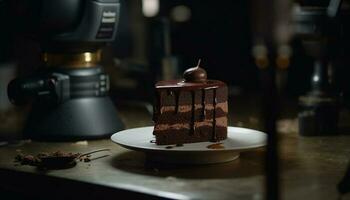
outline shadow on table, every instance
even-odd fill
[[[264,175],[264,160],[265,152],[262,150],[258,150],[254,151],[241,153],[240,158],[229,162],[216,164],[198,165],[189,165],[169,164],[153,162],[146,159],[145,154],[134,151],[129,151],[116,156],[111,159],[111,165],[119,170],[146,175],[162,177],[166,177],[170,176],[179,178],[202,179],[200,178],[213,179],[219,178],[221,179],[260,176]]]

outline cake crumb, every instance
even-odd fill
[[[208,145],[207,148],[212,149],[224,149],[225,147],[224,148],[223,143],[213,143],[215,144]]]

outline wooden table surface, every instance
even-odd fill
[[[90,197],[103,198],[114,196],[127,195],[132,198],[143,198],[156,199],[162,197],[178,199],[251,199],[255,200],[264,199],[264,149],[241,153],[240,158],[231,162],[219,164],[191,166],[170,165],[147,162],[144,154],[125,149],[107,140],[89,141],[85,144],[73,143],[54,143],[27,141],[0,147],[0,187],[7,191],[15,191],[20,194],[45,198],[47,194],[51,197],[62,198]],[[281,199],[338,199],[336,187],[344,174],[350,157],[350,136],[322,137],[300,137],[293,128],[288,128],[284,131],[279,132],[280,137],[281,181]],[[30,166],[18,166],[13,162],[18,150],[31,154],[61,150],[69,152],[83,152],[102,148],[111,148],[110,156],[86,163],[80,162],[73,168],[61,170],[42,171]],[[237,107],[240,101],[238,97],[234,104],[229,109],[236,111],[231,113],[229,124],[251,128],[260,129],[261,123],[257,110],[259,105],[255,104],[256,99],[242,100],[247,107]],[[152,125],[151,118],[144,108],[132,106],[122,106],[119,110],[128,128]],[[345,195],[342,199],[350,199],[350,195]]]

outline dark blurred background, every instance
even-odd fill
[[[117,106],[135,103],[145,105],[149,111],[153,101],[154,84],[159,80],[172,79],[181,79],[182,74],[185,69],[196,66],[199,59],[201,59],[201,66],[207,71],[209,79],[219,79],[229,84],[230,99],[248,94],[261,94],[261,71],[254,58],[253,48],[256,43],[256,34],[261,26],[266,26],[265,34],[272,34],[273,30],[268,30],[272,22],[268,21],[271,11],[261,14],[261,5],[266,4],[262,1],[228,0],[217,1],[209,0],[147,0],[133,1],[121,0],[121,12],[117,36],[114,42],[103,48],[102,64],[111,77],[111,89],[110,93]],[[9,37],[2,35],[2,44],[12,42],[11,48],[7,51],[2,53],[3,57],[10,58],[11,62],[6,62],[0,69],[3,76],[1,84],[0,104],[2,120],[8,120],[8,110],[14,110],[6,99],[6,88],[7,82],[17,75],[28,75],[41,65],[40,56],[40,48],[34,40],[16,35]],[[287,67],[277,74],[278,86],[284,98],[297,104],[297,98],[310,90],[311,76],[313,72],[313,59],[305,50],[300,39],[293,37],[292,30],[288,41],[291,51]],[[332,76],[333,89],[343,98],[349,90],[349,82],[347,68],[349,61],[349,45],[342,45],[333,65],[337,65]],[[299,1],[289,1],[289,5],[310,6],[327,6],[330,1],[297,0]],[[349,8],[348,0],[344,2],[342,7]],[[17,26],[10,23],[5,23],[5,26]],[[281,13],[285,16],[291,16],[291,13]],[[296,118],[296,109],[292,115]],[[250,98],[254,101],[260,100]]]
[[[168,57],[175,58],[178,67],[174,76],[179,77],[184,70],[197,64],[198,59],[202,59],[201,66],[207,70],[209,78],[222,80],[232,86],[233,92],[244,91],[256,91],[260,89],[258,75],[259,71],[254,62],[252,55],[252,28],[254,21],[251,16],[252,1],[222,1],[215,3],[210,0],[174,0],[170,1],[159,1],[159,10],[156,14],[147,17],[142,11],[141,1],[122,1],[122,13],[118,35],[111,48],[115,57],[121,59],[128,59],[139,64],[144,65],[143,70],[148,69],[154,76],[154,80],[161,80],[162,68],[161,59]],[[310,77],[312,72],[312,59],[305,55],[299,41],[292,40],[292,45],[296,50],[292,55],[286,88],[288,94],[295,97],[306,92],[309,88]],[[167,55],[162,39],[163,34],[169,34],[170,55]]]
[[[115,94],[120,97],[130,98],[134,95],[138,97],[137,92],[143,93],[142,89],[150,89],[157,80],[171,78],[180,78],[183,71],[188,68],[196,65],[199,59],[203,60],[200,65],[208,71],[209,78],[222,80],[229,84],[236,91],[255,91],[260,89],[259,84],[258,69],[255,64],[252,55],[253,36],[252,29],[257,21],[251,16],[255,13],[253,1],[233,1],[225,0],[218,3],[211,0],[182,0],[160,1],[155,0],[133,1],[121,0],[121,14],[117,36],[115,41],[104,49],[104,64],[110,72],[115,74],[114,83]],[[288,94],[295,96],[305,93],[309,87],[310,76],[312,72],[312,59],[305,55],[299,41],[292,40],[293,50],[286,88]],[[37,44],[30,40],[15,36],[14,40],[13,51],[16,56],[19,74],[27,74],[40,65],[40,50]],[[170,70],[163,69],[164,62],[171,66]],[[313,1],[318,4],[327,4],[328,1]],[[145,100],[150,100],[150,95],[145,94]],[[127,87],[135,88],[131,93]],[[122,91],[125,86],[127,91]],[[314,3],[310,0],[309,4]],[[138,86],[142,87],[135,90]]]

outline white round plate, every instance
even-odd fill
[[[233,127],[228,127],[228,135],[227,139],[219,142],[225,148],[221,149],[211,149],[207,146],[214,144],[213,142],[203,142],[183,144],[183,146],[169,145],[158,145],[150,141],[155,141],[155,138],[153,134],[153,126],[148,127],[134,128],[121,131],[116,133],[111,136],[112,141],[128,149],[139,151],[146,153],[148,159],[155,161],[186,164],[204,164],[226,162],[233,160],[239,157],[239,152],[255,149],[266,145],[267,135],[260,131],[245,128]]]

